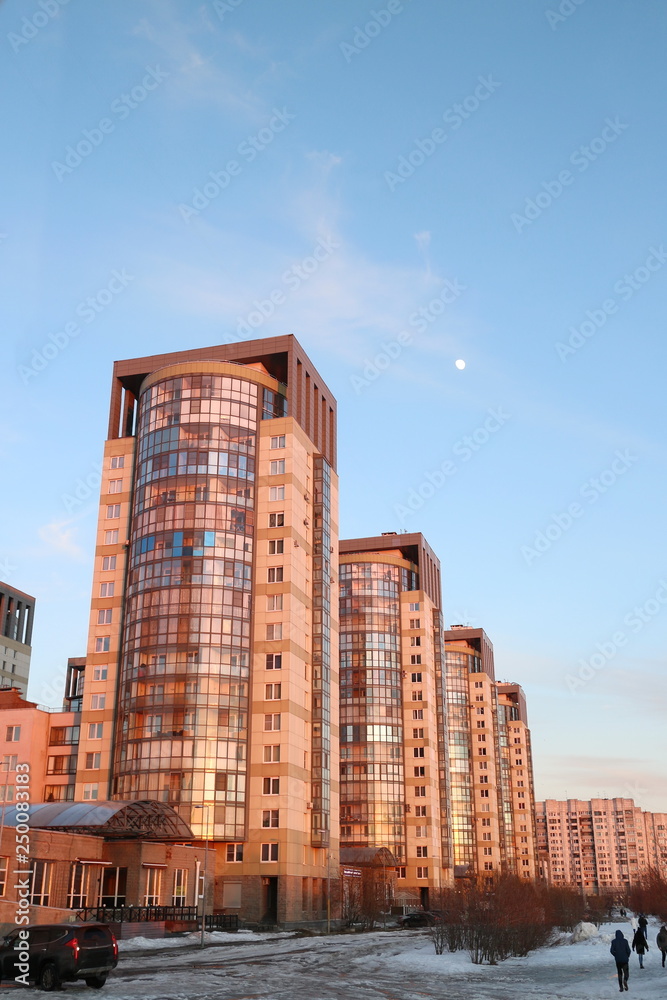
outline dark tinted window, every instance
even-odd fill
[[[83,943],[89,945],[103,945],[110,942],[110,932],[106,929],[99,927],[92,927],[86,929],[83,934]]]
[[[29,944],[31,947],[38,946],[45,944],[51,939],[51,928],[45,927],[38,927],[29,930]]]

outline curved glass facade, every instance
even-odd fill
[[[403,742],[399,591],[404,570],[388,564],[361,562],[340,564],[340,595],[341,845],[387,847],[400,859],[405,855]]]
[[[114,794],[119,799],[157,798],[172,805],[198,830],[204,821],[211,836],[241,840],[245,833],[249,677],[251,654],[251,604],[257,427],[262,415],[261,387],[249,379],[205,372],[174,376],[153,376],[140,394],[134,490],[119,689]],[[191,807],[207,805],[207,814]]]

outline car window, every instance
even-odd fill
[[[66,928],[56,925],[48,929],[48,941],[51,942],[57,941],[59,939],[64,937],[68,932]]]
[[[92,927],[85,930],[83,936],[83,943],[90,945],[101,945],[109,943],[110,939],[110,933],[99,927]]]
[[[51,929],[47,927],[38,927],[29,930],[29,946],[33,947],[45,944],[49,941]]]

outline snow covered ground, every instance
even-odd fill
[[[226,940],[200,951],[183,947],[168,947],[140,954],[124,948],[119,966],[99,996],[112,1000],[271,1000],[489,1000],[515,1000],[519,998],[562,1000],[600,1000],[618,996],[615,963],[608,949],[616,928],[631,936],[629,920],[601,926],[600,931],[588,926],[577,943],[570,943],[571,935],[560,935],[560,943],[520,959],[511,959],[496,966],[473,966],[467,953],[436,955],[427,930],[380,932],[371,934],[309,938],[286,935],[219,935]],[[628,997],[650,1000],[667,997],[667,969],[663,969],[655,941],[658,925],[649,926],[649,952],[642,972],[634,953],[631,959]],[[74,1000],[79,993],[91,994],[83,984],[66,985]]]

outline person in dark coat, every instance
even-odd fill
[[[632,945],[632,950],[637,952],[640,968],[643,969],[644,967],[643,961],[644,953],[648,952],[649,948],[643,928],[638,928],[634,935]]]
[[[619,987],[620,992],[628,989],[629,967],[629,959],[632,953],[629,943],[620,930],[617,930],[613,941],[610,948],[610,952],[613,956],[616,962]]]
[[[667,928],[663,923],[656,937],[656,943],[662,954],[662,967],[665,968],[665,961],[667,954]]]
[[[640,913],[638,917],[638,927],[643,933],[645,938],[647,939],[647,929],[648,921],[646,917],[643,913]]]

